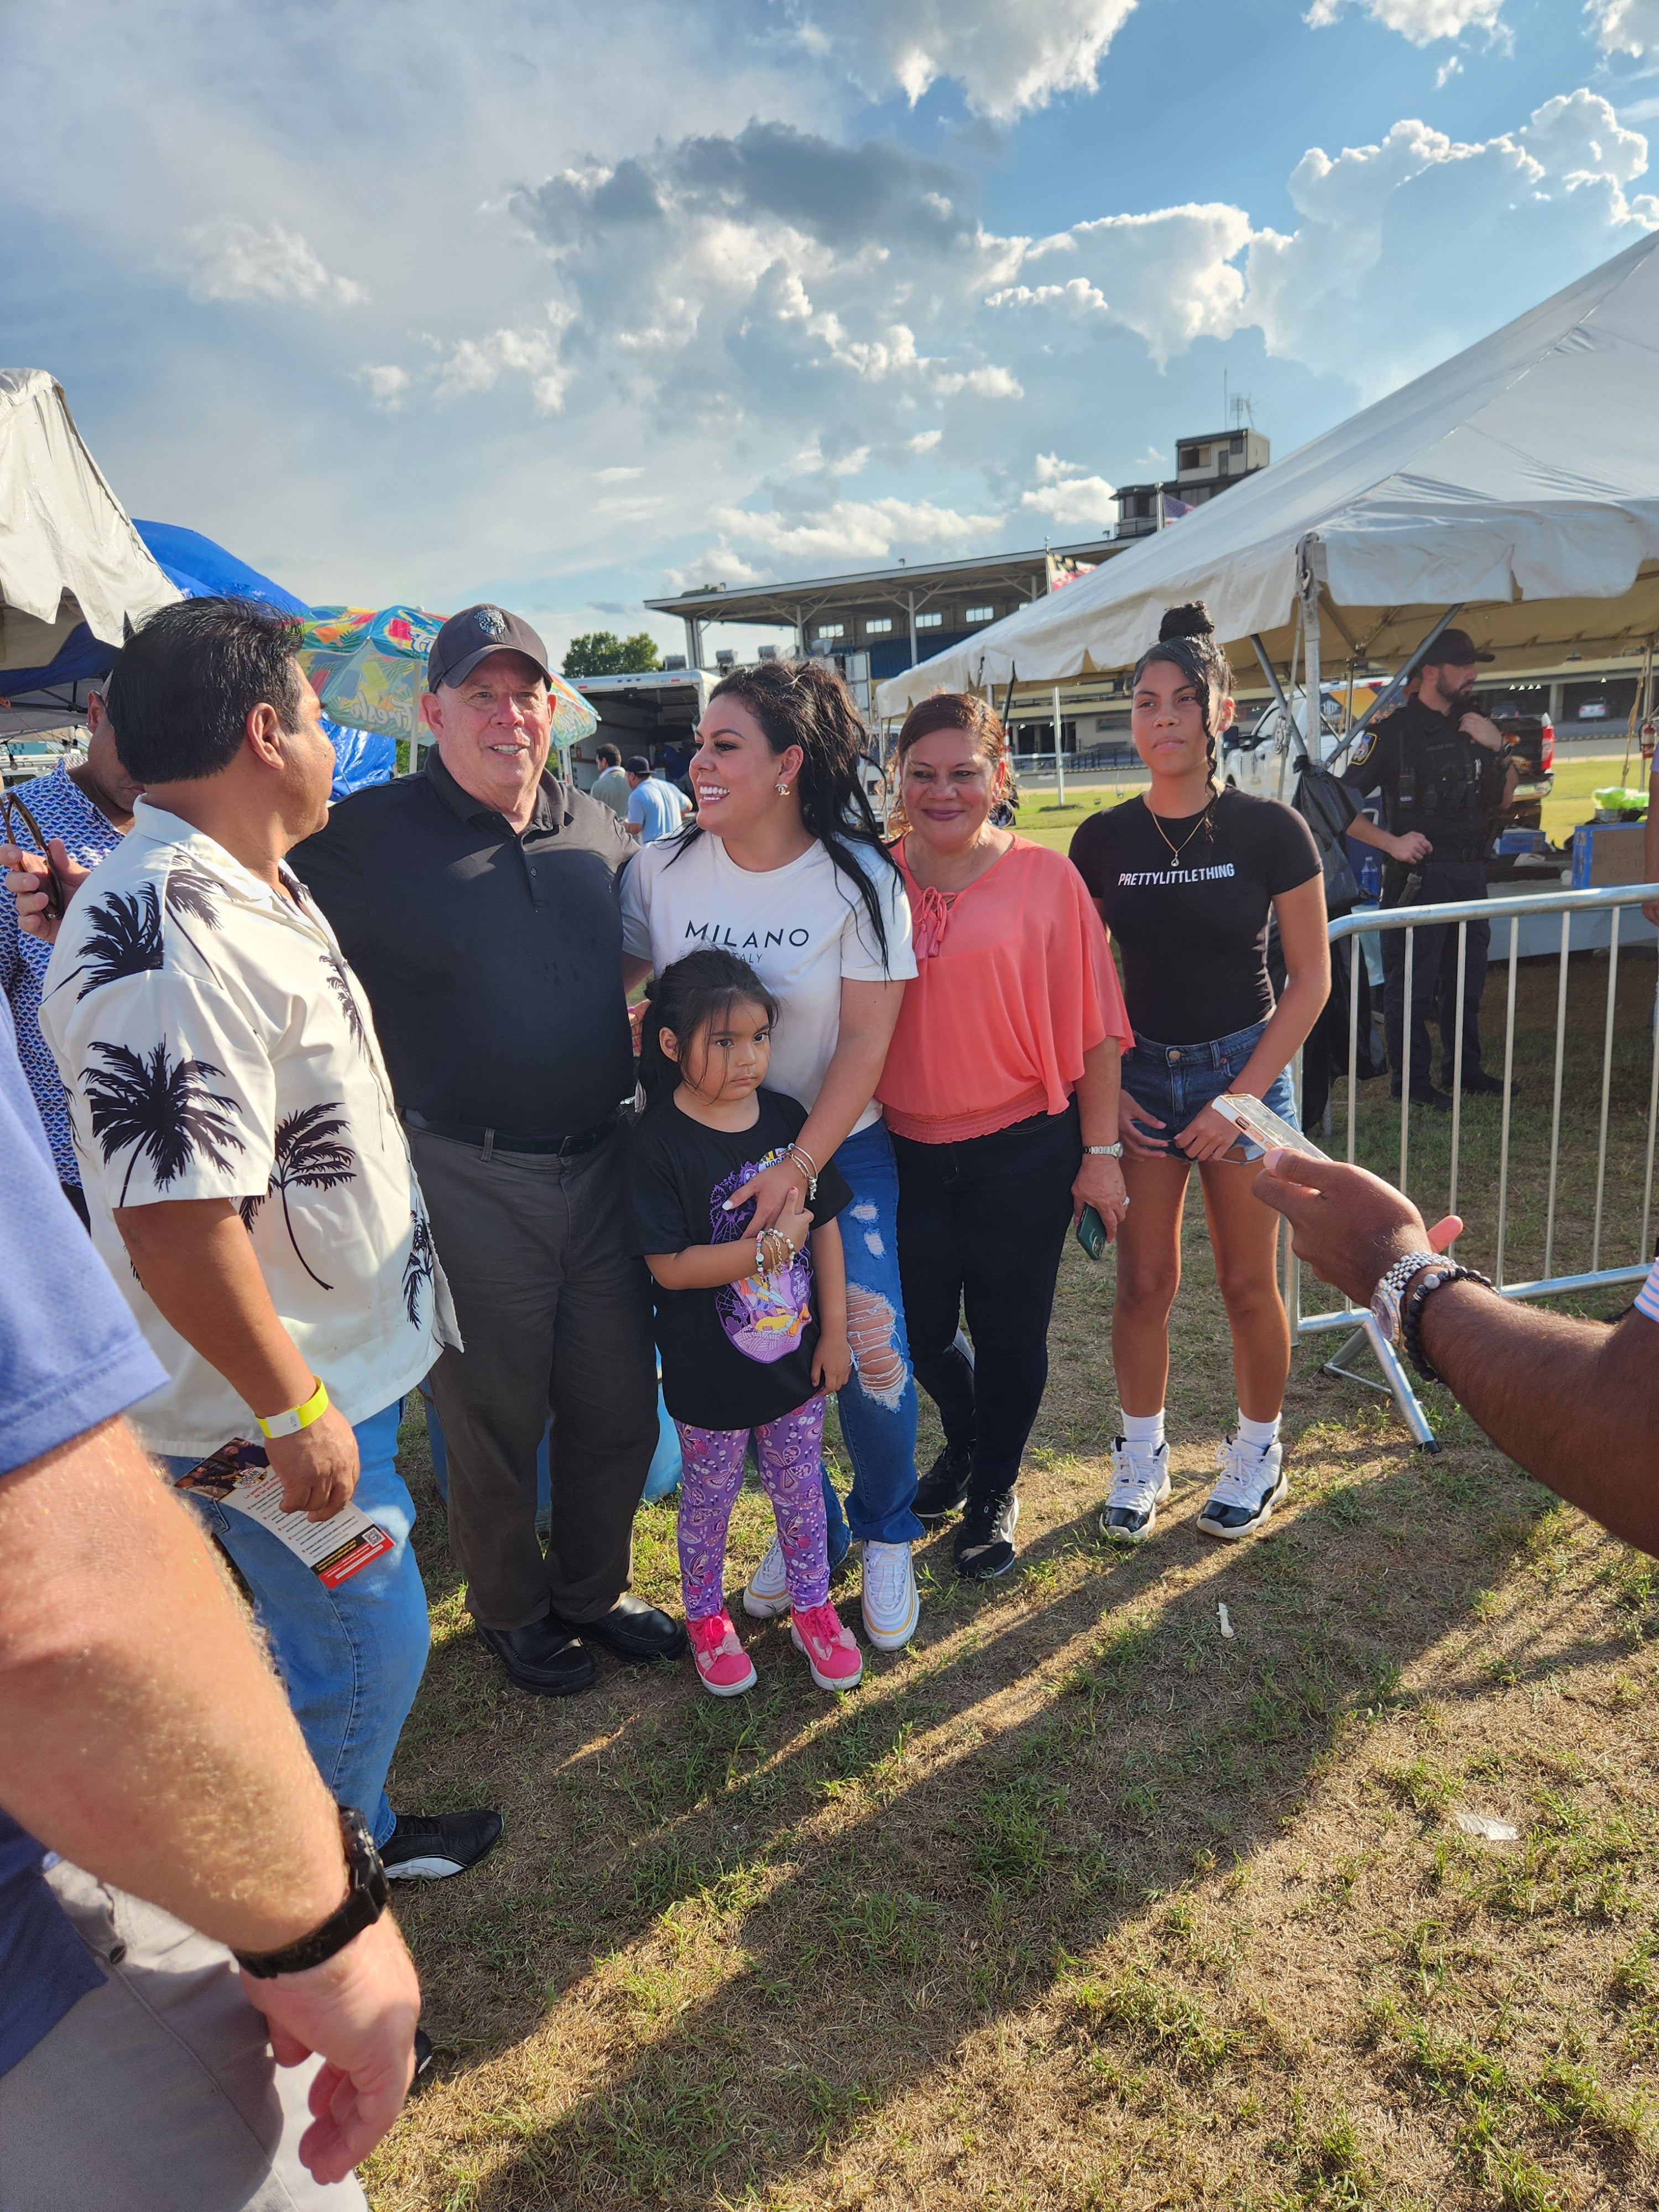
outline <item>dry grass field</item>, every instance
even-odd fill
[[[1053,1381],[1027,1461],[1017,1568],[989,1587],[956,1582],[945,1536],[921,1549],[925,1613],[908,1652],[867,1656],[863,1686],[839,1703],[815,1692],[780,1625],[753,1629],[759,1688],[728,1704],[702,1694],[688,1667],[629,1670],[605,1661],[596,1692],[564,1704],[511,1691],[469,1634],[416,1415],[404,1433],[435,1632],[429,1675],[399,1755],[393,1796],[422,1808],[501,1803],[509,1833],[484,1869],[404,1901],[438,2063],[364,2177],[376,2212],[544,2212],[655,2204],[717,2212],[907,2212],[913,2208],[1627,2208],[1656,2203],[1653,2099],[1659,2087],[1659,1573],[1516,1473],[1440,1391],[1427,1394],[1443,1449],[1416,1453],[1384,1398],[1320,1373],[1316,1348],[1298,1351],[1286,1409],[1293,1498],[1261,1540],[1234,1548],[1200,1540],[1192,1525],[1233,1400],[1201,1213],[1193,1207],[1176,1324],[1170,1429],[1177,1494],[1151,1545],[1114,1553],[1095,1526],[1116,1417],[1108,1340],[1113,1276],[1068,1247],[1052,1337]],[[1635,1257],[1647,1098],[1650,951],[1622,974],[1609,1172],[1611,1261]],[[1536,1239],[1555,970],[1523,969],[1511,1271]],[[1588,1250],[1594,1116],[1575,1101],[1600,1067],[1606,961],[1572,963],[1568,1113],[1580,1131],[1563,1189],[1559,1260]],[[1488,1249],[1494,1111],[1481,1101],[1467,1133],[1470,1255]],[[672,1501],[640,1515],[636,1586],[677,1606]],[[752,1489],[739,1502],[727,1578],[733,1593],[768,1540],[767,1509]],[[1361,1152],[1387,1158],[1395,1122],[1375,1084],[1363,1093]],[[1509,1824],[1513,1841],[1468,1832],[1470,1815]]]

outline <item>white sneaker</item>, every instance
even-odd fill
[[[913,1634],[919,1619],[919,1601],[908,1542],[886,1543],[866,1540],[862,1545],[862,1617],[866,1637],[874,1648],[889,1651],[902,1649]]]
[[[1262,1527],[1287,1492],[1288,1482],[1283,1468],[1282,1444],[1277,1440],[1262,1452],[1233,1437],[1226,1439],[1218,1450],[1218,1463],[1222,1472],[1195,1523],[1203,1533],[1230,1541],[1243,1538]]]
[[[1139,1544],[1152,1535],[1158,1507],[1170,1496],[1167,1442],[1154,1451],[1119,1437],[1113,1443],[1114,1480],[1112,1491],[1099,1519],[1103,1534],[1115,1541]]]
[[[791,1610],[785,1564],[781,1542],[775,1537],[763,1560],[749,1579],[743,1594],[743,1608],[747,1616],[759,1620],[780,1617]]]

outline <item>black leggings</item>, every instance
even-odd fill
[[[939,1408],[948,1443],[972,1447],[972,1490],[978,1495],[1012,1488],[1042,1397],[1048,1374],[1047,1332],[1064,1240],[1072,1219],[1071,1188],[1083,1158],[1076,1101],[1060,1115],[1039,1116],[991,1135],[951,1144],[925,1144],[893,1135],[899,1174],[898,1254],[907,1328],[915,1373]],[[963,1311],[975,1354],[971,1366],[955,1344]]]

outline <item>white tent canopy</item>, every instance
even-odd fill
[[[49,665],[76,623],[84,621],[98,640],[119,647],[125,617],[133,623],[181,596],[151,556],[78,434],[62,388],[47,371],[0,368],[0,672]]]
[[[1540,665],[1568,651],[1616,652],[1644,644],[1659,631],[1659,234],[1644,240],[1526,314],[1085,576],[880,686],[879,711],[895,716],[933,691],[1066,678],[1128,666],[1154,638],[1167,605],[1204,599],[1223,641],[1246,648],[1255,636],[1276,662],[1288,659],[1296,616],[1313,617],[1310,675],[1316,681],[1321,635],[1325,657],[1399,663],[1454,605],[1461,624],[1514,665]]]

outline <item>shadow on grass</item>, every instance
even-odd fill
[[[578,2203],[761,2204],[915,2086],[947,2078],[972,2034],[1066,1983],[1084,2036],[1106,2023],[1181,2065],[1218,2064],[1224,2051],[1192,2007],[1145,1979],[1103,1991],[1075,1967],[1131,1914],[1229,1857],[1243,1864],[1293,1816],[1354,1720],[1398,1705],[1403,1669],[1460,1625],[1533,1544],[1547,1493],[1415,1458],[1376,1477],[1375,1449],[1353,1445],[1321,1495],[1251,1547],[1217,1547],[1192,1529],[1193,1484],[1152,1545],[1121,1556],[1098,1543],[1092,1504],[1032,1541],[1006,1583],[985,1588],[950,1579],[947,1535],[918,1555],[934,1579],[911,1651],[869,1663],[863,1688],[834,1705],[810,1688],[782,1625],[750,1633],[761,1687],[729,1705],[702,1697],[686,1669],[608,1673],[593,1697],[551,1711],[507,1689],[464,1632],[442,1639],[398,1765],[454,1790],[453,1749],[466,1745],[465,1795],[496,1794],[510,1810],[511,1843],[462,1898],[457,1883],[418,1898],[404,1915],[427,1983],[444,2069],[490,2063],[547,2027],[562,1999],[608,2025],[571,2091],[555,2078],[507,2124],[493,2114],[465,2151],[465,2192],[432,2198],[497,2212]],[[423,1515],[422,1561],[441,1623],[454,1618],[454,1580]],[[672,1505],[641,1514],[641,1552],[662,1566]],[[1225,1599],[1237,1634],[1218,1634],[1217,1600]],[[1482,1687],[1478,1654],[1468,1661],[1469,1695]]]

